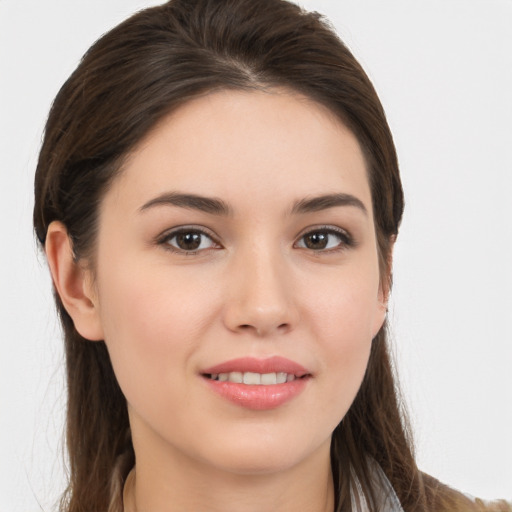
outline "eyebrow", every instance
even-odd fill
[[[351,194],[341,193],[334,193],[336,194],[331,194],[302,199],[296,202],[292,208],[292,214],[301,214],[321,211],[327,209],[335,207],[344,207],[348,206],[357,208],[362,211],[365,215],[369,215],[367,209],[361,200]]]
[[[175,206],[188,209],[197,210],[214,215],[227,216],[232,215],[232,210],[225,202],[220,199],[201,196],[199,195],[175,192],[168,192],[170,193],[165,193],[145,203],[140,209],[141,212],[156,206]]]
[[[145,203],[140,209],[141,212],[157,206],[175,206],[188,209],[197,210],[210,214],[222,216],[230,216],[233,212],[229,205],[220,199],[193,194],[174,192],[167,192],[156,197]],[[316,212],[335,207],[356,207],[366,215],[368,215],[367,209],[361,200],[351,194],[341,193],[336,193],[306,198],[302,199],[294,203],[291,210],[291,214],[302,214]]]

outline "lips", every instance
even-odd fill
[[[297,377],[302,377],[309,374],[308,370],[292,360],[278,356],[264,359],[250,358],[240,358],[227,361],[212,367],[208,368],[201,372],[204,375],[220,374],[224,373],[239,372],[243,373],[247,372],[263,374],[274,373],[283,373],[295,375]]]
[[[206,369],[200,373],[212,391],[235,405],[254,410],[265,410],[277,408],[299,395],[306,386],[311,374],[307,369],[295,362],[282,357],[278,356],[266,359],[246,358],[233,359]]]

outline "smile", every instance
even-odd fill
[[[264,374],[252,372],[240,372],[234,371],[234,372],[214,374],[207,375],[211,380],[223,382],[229,382],[250,385],[271,385],[282,384],[293,381],[298,377],[291,373],[280,372],[264,373]]]
[[[286,358],[276,356],[271,358],[261,359],[251,357],[235,359],[216,365],[201,372],[201,375],[211,391],[225,400],[238,407],[258,411],[275,409],[291,401],[300,395],[307,386],[313,376],[309,371],[299,364]]]

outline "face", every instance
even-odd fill
[[[298,465],[320,453],[328,455],[331,433],[350,407],[365,372],[372,341],[384,320],[372,206],[364,159],[355,137],[322,107],[292,92],[217,92],[189,102],[163,121],[135,150],[101,204],[94,278],[90,293],[120,386],[127,399],[135,446],[147,453],[240,473],[279,471]]]

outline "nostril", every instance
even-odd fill
[[[268,327],[249,324],[241,324],[237,327],[239,331],[253,331],[259,336],[263,336],[269,333],[272,329]],[[283,323],[278,325],[274,329],[277,331],[282,332],[286,332],[290,327],[290,323]]]
[[[291,328],[291,324],[287,322],[285,323],[280,324],[277,328],[278,331],[287,331]]]

